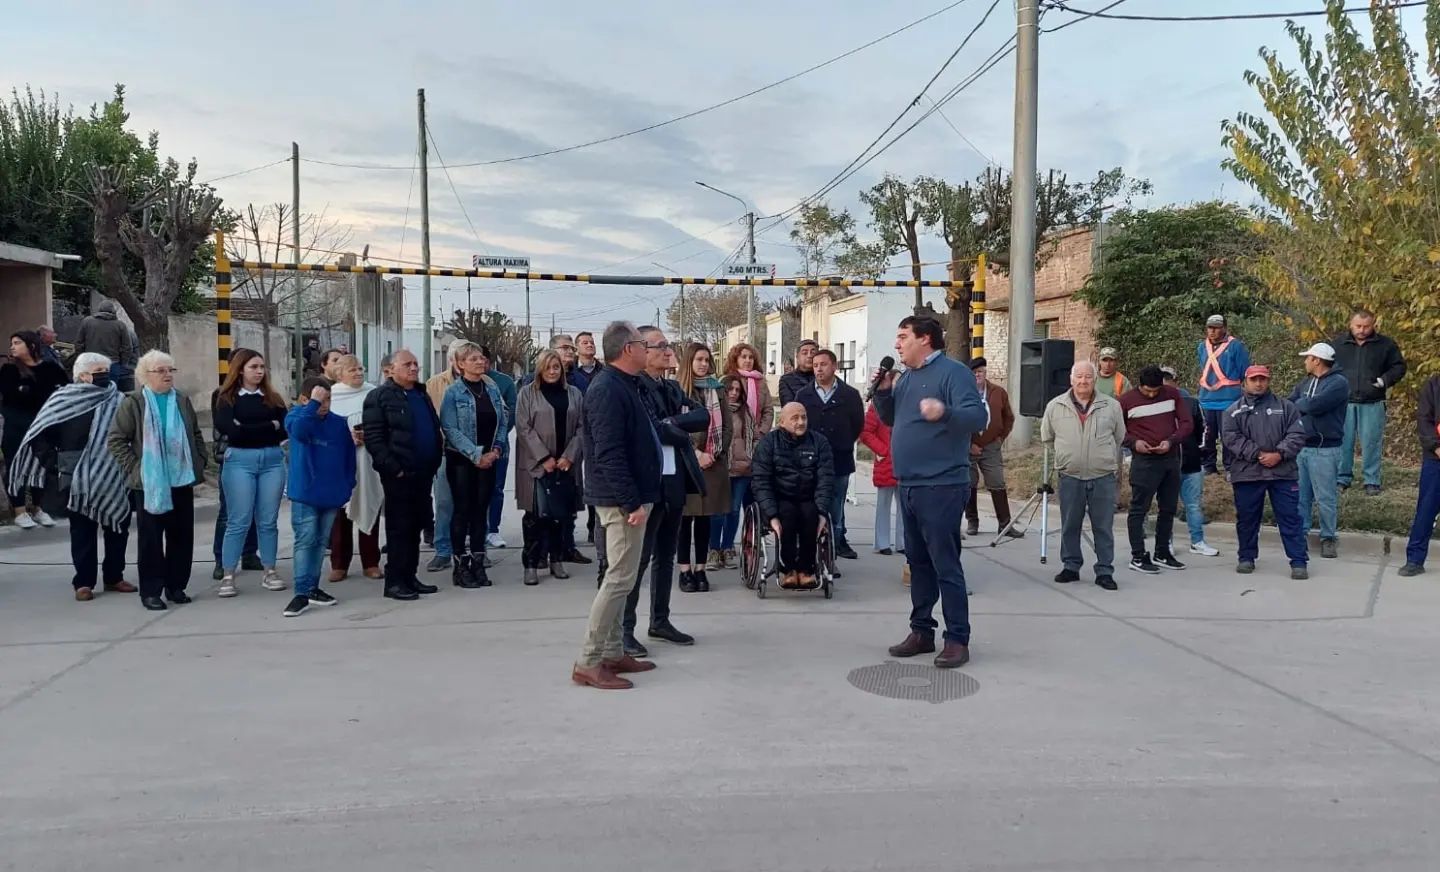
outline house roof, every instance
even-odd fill
[[[52,269],[59,269],[63,266],[64,260],[61,255],[43,250],[0,241],[0,262],[5,262],[44,267]]]

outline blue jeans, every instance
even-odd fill
[[[447,466],[449,458],[443,459],[434,483],[434,535],[433,539],[436,557],[452,558],[452,545],[450,528],[454,511],[454,504],[447,474]]]
[[[1353,402],[1347,406],[1344,436],[1340,451],[1341,457],[1337,483],[1343,486],[1351,486],[1353,479],[1355,444],[1358,436],[1362,456],[1363,470],[1363,483],[1367,486],[1381,486],[1381,447],[1386,415],[1386,404],[1382,402],[1358,404]]]
[[[489,507],[489,522],[488,533],[499,535],[503,509],[505,488],[508,470],[511,460],[508,452],[496,466],[495,485]]]
[[[1185,511],[1187,525],[1192,545],[1204,542],[1204,528],[1205,521],[1202,505],[1202,501],[1205,473],[1203,469],[1199,472],[1182,474],[1180,494],[1180,499]]]
[[[899,492],[908,562],[910,566],[912,609],[910,624],[912,631],[926,637],[933,638],[937,623],[932,616],[936,600],[940,601],[945,622],[944,640],[968,645],[971,633],[965,575],[961,562],[961,521],[968,498],[969,484],[962,485],[900,486]]]
[[[325,548],[330,539],[334,522],[339,512],[339,508],[323,509],[308,504],[291,501],[291,516],[294,539],[294,591],[296,595],[309,595],[318,588],[320,574],[324,561]]]
[[[218,566],[223,567],[223,548],[228,522],[228,513],[224,486],[219,489],[219,507],[214,529],[213,546],[214,563]],[[252,521],[246,536],[242,549],[242,556],[258,556],[258,542],[256,528]],[[220,470],[221,481],[223,482],[223,464]]]
[[[1308,543],[1301,531],[1301,520],[1299,510],[1299,483],[1293,480],[1242,482],[1233,484],[1236,505],[1238,545],[1238,560],[1255,561],[1258,556],[1258,540],[1265,499],[1268,494],[1282,540],[1284,549],[1292,567],[1306,566],[1308,562]]]
[[[709,548],[713,551],[733,549],[744,506],[748,503],[751,480],[750,476],[730,477],[731,508],[729,514],[714,517],[711,524]]]
[[[1440,460],[1432,455],[1426,458],[1422,466],[1417,504],[1406,550],[1406,563],[1424,566],[1427,557],[1429,545],[1440,510]]]
[[[279,446],[261,449],[229,448],[221,474],[221,484],[226,496],[227,523],[222,552],[222,568],[232,572],[238,567],[245,539],[252,522],[256,529],[261,562],[267,569],[276,567],[278,540],[278,515],[286,478],[285,460],[283,450]]]
[[[1302,449],[1298,457],[1300,477],[1299,482],[1299,509],[1302,521],[1302,535],[1308,536],[1315,507],[1318,503],[1320,537],[1323,541],[1337,539],[1338,515],[1338,477],[1342,450],[1338,447],[1315,448],[1307,447]]]
[[[878,487],[874,522],[874,550],[878,551],[892,547],[891,528],[891,518],[893,513],[894,521],[894,542],[899,544],[902,554],[904,549],[905,529],[903,514],[899,507],[899,502],[896,498],[897,487]],[[896,505],[892,513],[892,503]]]
[[[834,535],[836,545],[849,544],[846,535],[845,514],[846,498],[851,475],[834,475],[834,496],[829,511],[830,522]]]

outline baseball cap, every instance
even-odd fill
[[[1100,350],[1099,357],[1100,360],[1113,360],[1118,359],[1118,354],[1115,348],[1111,347],[1105,347]]]
[[[1248,367],[1245,373],[1245,378],[1261,377],[1270,378],[1270,371],[1267,366],[1259,365],[1253,365]]]
[[[1305,351],[1300,353],[1301,357],[1312,356],[1328,362],[1333,362],[1335,358],[1335,350],[1330,344],[1323,342],[1317,342]]]
[[[1206,322],[1206,327],[1221,326],[1226,326],[1227,322],[1225,316],[1220,314],[1216,314],[1209,316]]]

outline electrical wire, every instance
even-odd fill
[[[783,78],[729,99],[640,128],[564,147],[504,158],[455,164],[454,168],[497,165],[557,155],[611,142],[663,128],[728,106],[798,79],[856,54],[913,28],[969,1],[955,0],[944,7],[861,45]],[[408,168],[403,166],[335,162],[302,157],[303,161],[331,166],[367,170],[394,170]]]
[[[203,180],[199,183],[204,184],[211,184],[215,182],[249,174],[261,170],[283,163],[289,162],[292,158],[288,156],[274,161],[247,169]]]
[[[432,130],[427,120],[425,124],[426,133],[431,144],[435,149],[437,161],[444,172],[447,180],[476,241],[481,248],[485,247],[469,215],[466,207],[451,176],[450,172],[441,155]]]
[[[411,165],[412,174],[409,188],[404,216],[402,223],[402,232],[398,254],[403,257],[406,237],[408,230],[408,219],[413,197],[416,177],[418,173],[418,153],[416,159]]]
[[[1059,0],[1050,0],[1050,7],[1082,16],[1114,20],[1157,22],[1208,22],[1294,18],[1322,16],[1330,14],[1328,9],[1285,12],[1265,12],[1216,15],[1165,16],[1129,14],[1108,14],[1106,10],[1112,7],[1093,12],[1074,8]],[[1374,8],[1391,9],[1400,9],[1424,6],[1429,0],[1404,0],[1400,2],[1388,3],[1385,7],[1360,6],[1341,8],[1340,13],[1352,14],[1370,11]],[[1074,21],[1054,29],[1062,29]]]
[[[996,160],[987,153],[980,150],[948,117],[935,102],[934,98],[927,95],[927,99],[936,107],[936,111],[945,122],[970,149],[992,166],[997,168],[1004,169]]]
[[[1041,33],[1055,33],[1081,22],[1101,15],[1106,12],[1119,6],[1128,0],[1115,0],[1098,11],[1089,13],[1082,13],[1078,10],[1068,10],[1076,13],[1080,16],[1053,28],[1041,29]],[[1050,0],[1054,5],[1045,7],[1045,11],[1055,8],[1063,8],[1058,5],[1058,0]]]

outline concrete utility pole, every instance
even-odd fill
[[[682,283],[679,287],[678,302],[677,341],[683,343],[685,335],[685,294],[686,286]],[[666,273],[673,275],[677,274],[673,267],[667,266],[658,262],[652,262],[652,265],[656,266]],[[660,326],[657,308],[657,314],[656,327]]]
[[[292,280],[294,287],[293,339],[292,343],[294,360],[294,394],[298,394],[303,383],[304,361],[304,342],[302,331],[303,284],[301,280],[302,274],[297,272],[292,274]],[[300,163],[298,143],[292,142],[292,233],[293,261],[297,264],[301,263],[300,242]]]
[[[1018,414],[1022,342],[1034,338],[1035,304],[1036,201],[1038,70],[1038,0],[1017,0],[1017,48],[1015,97],[1011,247],[1011,291],[1008,340],[1007,381],[1012,404],[1016,407],[1015,424],[1008,442],[1012,449],[1028,448],[1032,439],[1032,420]]]
[[[432,303],[431,276],[427,273],[431,266],[430,225],[428,194],[428,165],[427,132],[425,104],[425,92],[422,88],[417,90],[420,192],[422,264],[427,271],[422,280],[422,290],[423,302],[421,374],[422,379],[428,378],[432,373],[433,362],[432,341],[433,328],[431,311]]]
[[[532,332],[531,317],[531,303],[530,280],[527,274],[525,282],[526,317],[525,322],[527,336],[527,341],[533,345],[534,341],[534,333]],[[527,355],[526,368],[526,372],[530,371],[529,359]]]
[[[696,181],[697,185],[735,200],[748,210],[745,216],[747,228],[748,263],[753,266],[756,262],[756,254],[754,232],[756,216],[745,200],[738,196],[710,185],[702,181]],[[747,290],[747,330],[746,341],[753,344],[755,340],[755,312],[756,294],[754,285],[748,285]]]

